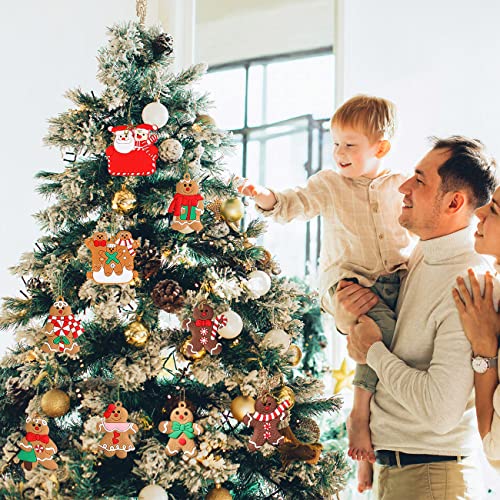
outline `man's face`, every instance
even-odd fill
[[[399,223],[404,227],[424,240],[440,236],[443,223],[443,219],[446,203],[446,199],[440,189],[441,185],[441,178],[438,173],[438,169],[449,159],[451,153],[446,149],[433,149],[426,154],[416,167],[414,175],[400,186],[399,190],[404,196],[402,212],[399,218]]]

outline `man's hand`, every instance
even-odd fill
[[[379,326],[370,318],[363,315],[359,319],[357,324],[351,328],[351,330],[348,336],[348,345],[347,347],[350,357],[358,363],[362,364],[366,364],[366,358],[369,348],[376,342],[382,340],[382,335]]]
[[[358,318],[368,312],[379,300],[376,294],[369,289],[351,281],[341,280],[338,284],[333,300],[334,316],[337,327],[341,332],[348,332],[351,326],[355,325]]]

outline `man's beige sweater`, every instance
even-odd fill
[[[408,275],[401,288],[397,309],[398,319],[391,350],[387,349],[382,342],[375,342],[368,351],[367,362],[375,371],[380,379],[371,403],[371,428],[373,444],[376,450],[394,450],[412,453],[447,455],[468,455],[480,445],[476,424],[473,394],[473,371],[471,367],[471,348],[461,326],[459,316],[452,297],[452,288],[458,275],[465,275],[468,267],[472,267],[482,273],[491,268],[486,259],[473,251],[473,228],[469,227],[446,236],[419,242],[410,259]]]

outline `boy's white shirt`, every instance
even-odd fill
[[[320,214],[323,218],[323,235],[320,254],[319,291],[323,308],[334,315],[334,311],[327,290],[343,278],[357,278],[362,286],[372,286],[379,276],[389,274],[399,270],[406,269],[407,261],[414,244],[407,231],[401,227],[398,221],[402,205],[403,195],[398,192],[398,188],[407,178],[400,173],[385,172],[374,179],[362,177],[352,179],[347,178],[332,170],[324,170],[310,177],[305,186],[273,192],[277,200],[272,210],[265,211],[256,206],[259,212],[281,223],[286,223],[295,219],[308,220]]]

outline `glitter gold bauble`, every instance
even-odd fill
[[[145,346],[150,337],[150,332],[142,322],[137,320],[128,325],[124,331],[124,335],[127,343],[133,346],[141,348]]]
[[[235,226],[237,231],[239,223],[243,217],[245,212],[244,205],[240,198],[230,198],[223,201],[220,208],[220,214],[224,219],[234,230]]]
[[[302,352],[298,345],[292,344],[286,352],[285,355],[287,359],[288,359],[291,366],[296,366],[300,363],[302,356]]]
[[[59,389],[51,389],[46,393],[42,396],[41,403],[41,407],[44,413],[48,416],[53,418],[62,416],[66,414],[69,410],[70,406],[70,399],[68,395],[63,391]]]
[[[238,422],[242,422],[246,414],[255,412],[255,401],[252,397],[248,396],[237,396],[231,403],[231,412],[233,416]]]
[[[273,391],[277,401],[278,405],[282,403],[283,401],[287,400],[291,403],[289,408],[290,409],[294,406],[295,402],[295,394],[291,388],[287,386],[281,386],[275,391]]]
[[[121,189],[114,194],[112,201],[112,209],[116,212],[123,214],[127,214],[133,210],[137,206],[137,201],[133,193],[128,190],[125,185],[122,185]]]
[[[196,116],[195,122],[196,124],[200,124],[203,126],[210,126],[215,127],[217,126],[215,120],[210,116],[206,114],[201,114]]]
[[[230,492],[225,488],[224,488],[217,484],[215,488],[210,491],[206,496],[205,499],[208,500],[232,500],[232,496]]]
[[[196,361],[203,358],[206,354],[206,353],[205,349],[202,349],[196,353],[188,352],[188,351],[187,347],[191,339],[187,339],[183,344],[181,347],[180,352],[187,358]]]

